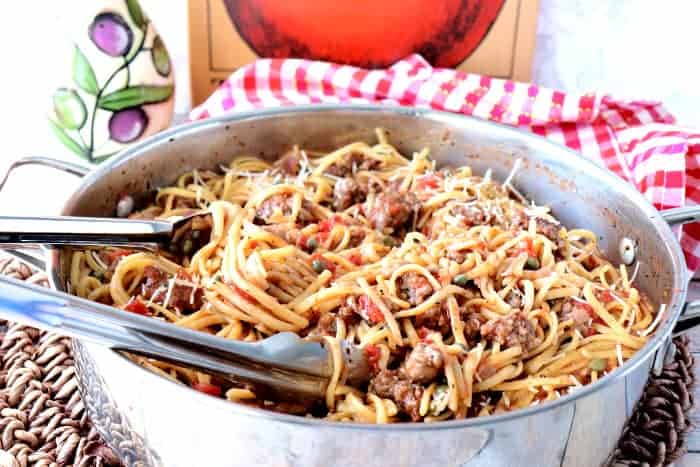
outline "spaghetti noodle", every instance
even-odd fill
[[[582,229],[566,230],[545,207],[530,203],[511,186],[518,162],[504,184],[476,175],[467,167],[437,169],[426,150],[404,159],[379,129],[375,146],[359,141],[326,154],[307,152],[296,147],[273,164],[254,157],[238,157],[220,173],[196,170],[181,176],[175,185],[160,189],[152,204],[131,217],[173,218],[206,209],[212,220],[197,218],[178,236],[168,252],[159,255],[125,250],[77,251],[73,253],[70,278],[71,293],[225,338],[254,341],[284,330],[326,341],[336,366],[324,402],[312,404],[260,400],[253,388],[228,386],[205,374],[144,358],[137,358],[144,366],[202,391],[242,403],[288,412],[356,422],[434,421],[486,415],[526,407],[559,397],[611,372],[642,347],[659,321],[647,299],[633,286],[624,265],[616,267],[600,255],[594,233]],[[367,383],[350,386],[340,353],[342,340],[362,347],[372,372]]]

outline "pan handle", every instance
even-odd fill
[[[45,157],[35,156],[21,158],[13,162],[7,169],[0,179],[0,191],[3,189],[11,174],[17,168],[27,165],[39,165],[52,168],[58,170],[80,177],[86,176],[90,170],[89,168],[81,165],[69,162]],[[46,262],[43,257],[42,250],[37,248],[20,250],[10,248],[6,248],[2,250],[31,267],[44,271],[46,270]]]
[[[11,164],[0,180],[0,190],[3,189],[12,172],[19,167],[26,165],[39,165],[63,171],[79,177],[83,177],[89,173],[90,169],[84,166],[60,160],[50,158],[35,156],[19,158]]]
[[[700,299],[686,303],[673,331],[673,337],[679,336],[699,326],[700,326]],[[670,209],[662,211],[661,215],[666,222],[672,226],[685,224],[700,221],[700,206],[689,206]]]

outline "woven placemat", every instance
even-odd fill
[[[0,368],[0,467],[51,466],[119,466],[120,462],[110,449],[103,443],[87,416],[78,390],[69,338],[0,320],[0,356],[2,364]],[[0,262],[0,274],[48,286],[45,274],[33,271],[25,265],[10,258],[2,258]]]
[[[119,466],[120,462],[100,438],[87,416],[78,391],[69,339],[55,334],[16,324],[0,321],[0,356],[2,363],[0,370],[0,467],[51,466]],[[689,416],[693,406],[692,388],[694,384],[693,361],[686,337],[673,340],[677,350],[674,358],[658,376],[651,376],[640,402],[625,428],[613,457],[612,466],[653,467],[668,465],[686,453],[686,434],[692,427]],[[11,258],[0,258],[0,274],[47,286],[46,276]]]

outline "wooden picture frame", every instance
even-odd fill
[[[234,25],[222,0],[188,0],[190,59],[190,68],[193,105],[197,105],[207,98],[219,84],[238,68],[259,58],[241,36]],[[532,60],[534,50],[538,9],[538,0],[504,0],[500,10],[481,41],[468,58],[458,65],[457,69],[503,78],[525,81],[530,80]]]

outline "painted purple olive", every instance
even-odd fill
[[[107,12],[97,15],[89,27],[89,36],[93,43],[103,52],[113,57],[125,56],[131,49],[133,38],[133,32],[127,23],[119,14]]]
[[[110,137],[113,140],[120,143],[129,143],[138,139],[144,132],[148,123],[148,117],[141,107],[132,107],[113,113],[109,120],[108,124]]]

